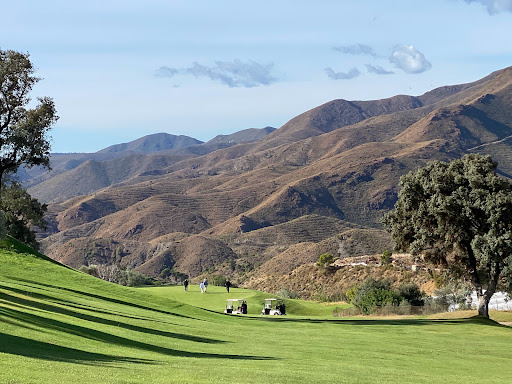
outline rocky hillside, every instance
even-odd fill
[[[83,264],[119,262],[156,276],[166,267],[196,277],[206,272],[222,274],[249,283],[248,274],[263,279],[273,273],[288,274],[316,260],[321,253],[328,251],[340,257],[379,253],[390,247],[389,238],[380,225],[381,216],[395,204],[399,177],[432,159],[449,160],[474,151],[488,153],[498,160],[512,158],[511,136],[512,132],[512,68],[506,68],[474,83],[443,87],[417,97],[403,95],[377,101],[357,101],[335,100],[304,113],[257,141],[234,143],[224,140],[209,145],[230,145],[213,151],[198,150],[194,155],[188,150],[202,146],[187,147],[188,155],[166,154],[157,160],[154,153],[133,161],[114,159],[98,164],[83,164],[83,172],[67,171],[53,189],[40,184],[36,193],[50,201],[61,190],[71,190],[80,176],[88,172],[94,175],[94,194],[86,194],[50,204],[50,229],[42,243],[48,255],[76,267]],[[499,170],[508,176],[512,171],[508,160]],[[115,179],[111,174],[124,175]]]

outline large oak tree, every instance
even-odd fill
[[[43,216],[46,206],[40,204],[34,199],[17,183],[13,183],[9,176],[15,173],[22,164],[27,167],[40,166],[50,169],[50,146],[48,134],[51,127],[58,119],[53,100],[47,97],[38,98],[38,103],[32,108],[28,108],[31,99],[29,95],[33,87],[40,79],[34,75],[36,70],[29,58],[29,54],[10,50],[0,50],[0,210],[4,211],[0,225],[5,226],[9,234],[36,247],[37,243],[33,231],[29,228],[33,225],[44,227]]]
[[[0,182],[6,174],[15,173],[22,164],[29,168],[33,166],[44,166],[49,168],[50,145],[48,136],[48,132],[57,119],[55,107],[53,100],[47,97],[38,98],[38,103],[31,109],[26,108],[30,101],[29,95],[34,85],[41,79],[34,75],[36,69],[29,59],[29,54],[10,50],[0,50]]]
[[[451,266],[451,270],[457,270],[473,284],[479,300],[478,314],[488,317],[488,302],[499,287],[512,293],[512,188],[510,182],[496,174],[497,164],[488,156],[470,154],[449,163],[436,161],[428,163],[425,167],[409,173],[401,177],[400,182],[401,187],[395,209],[385,216],[384,223],[392,235],[395,249],[422,256],[427,261],[440,265]]]

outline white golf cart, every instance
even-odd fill
[[[245,299],[227,299],[226,302],[226,308],[224,311],[225,314],[247,314],[247,303]]]
[[[264,300],[264,307],[261,314],[264,315],[286,315],[285,305],[282,299],[273,298],[269,298]]]

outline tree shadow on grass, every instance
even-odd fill
[[[100,363],[126,363],[149,364],[155,364],[152,360],[109,355],[89,352],[34,340],[17,336],[0,333],[0,352],[26,357],[55,361],[68,362],[79,364],[92,365],[97,365]]]
[[[273,360],[276,358],[261,356],[222,354],[184,351],[155,345],[118,336],[94,329],[64,322],[25,312],[9,308],[0,308],[0,316],[6,316],[6,317],[28,325],[40,327],[46,330],[50,329],[55,331],[69,334],[105,343],[157,353],[169,356],[204,358],[235,359],[240,360]],[[4,349],[9,347],[3,346]]]
[[[30,284],[34,284],[61,290],[84,296],[106,301],[117,304],[124,305],[131,307],[159,313],[164,314],[190,319],[204,321],[204,320],[181,314],[174,312],[167,311],[146,306],[113,298],[92,293],[88,292],[81,291],[69,288],[63,287],[37,282],[32,281],[19,278],[13,278],[13,280],[22,281]]]
[[[178,324],[149,317],[133,316],[119,311],[107,310],[103,310],[93,306],[63,299],[59,297],[52,296],[32,291],[26,291],[12,287],[2,286],[0,283],[0,288],[23,294],[29,296],[52,302],[57,304],[64,305],[77,309],[101,314],[105,315],[120,316],[131,319],[138,320],[145,320],[164,324],[168,324],[181,327],[185,327],[186,325]],[[18,285],[44,291],[50,293],[54,293],[54,291],[35,285],[24,284],[19,282],[15,284]]]
[[[225,341],[213,339],[178,333],[158,330],[139,326],[95,316],[73,311],[66,308],[56,306],[11,295],[7,293],[2,293],[2,299],[14,303],[27,307],[35,308],[43,311],[57,313],[75,318],[125,329],[142,333],[185,340],[202,343],[224,343]],[[1,285],[0,288],[5,289],[10,289]],[[46,295],[39,294],[39,298]],[[16,292],[16,289],[9,288],[15,292]]]
[[[289,318],[261,317],[245,318],[260,321],[291,322],[301,323],[322,324],[356,325],[361,326],[399,325],[400,326],[421,326],[441,324],[455,325],[470,324],[480,324],[490,326],[507,327],[493,320],[477,316],[469,318],[453,319],[413,319],[409,318],[401,319],[329,319],[317,319]]]

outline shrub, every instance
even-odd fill
[[[210,275],[208,278],[208,280],[211,285],[218,286],[225,286],[226,282],[227,279],[224,276],[220,275]]]
[[[410,302],[406,300],[404,300],[400,302],[398,309],[398,314],[403,315],[410,315],[412,311],[412,306]],[[422,304],[423,306],[424,302],[422,302]]]
[[[171,269],[169,268],[164,268],[160,273],[160,278],[165,279],[169,278],[169,277],[171,274]]]
[[[388,281],[371,279],[373,278],[368,278],[355,289],[355,296],[351,301],[352,304],[360,309],[362,313],[367,315],[372,313],[377,307],[382,307],[387,304],[392,305],[397,305],[401,300],[400,296],[396,291],[392,290]]]
[[[317,266],[325,268],[328,268],[335,260],[334,256],[333,256],[329,253],[325,253],[321,255],[320,255],[319,259],[316,264]]]
[[[407,302],[411,305],[416,306],[424,306],[424,297],[426,296],[425,292],[421,291],[417,284],[410,282],[412,283],[405,283],[400,286],[398,290],[399,295]]]
[[[127,269],[126,266],[122,266],[118,264],[109,265],[102,264],[98,265],[83,266],[78,269],[83,272],[107,281],[121,285],[129,286],[152,285],[152,279],[132,269]]]
[[[274,293],[278,296],[287,299],[300,299],[300,295],[297,292],[291,291],[285,288],[282,288],[282,289]]]
[[[97,277],[99,277],[98,272],[97,265],[92,265],[86,266],[84,265],[80,267],[79,270],[80,271],[87,274]]]
[[[471,285],[464,283],[452,282],[434,292],[435,298],[439,303],[444,305],[447,311],[451,307],[458,307],[458,309],[471,309],[471,297],[472,289]]]
[[[381,256],[381,264],[384,265],[390,265],[392,261],[392,252],[388,250],[385,250]]]
[[[188,275],[167,267],[160,272],[159,278],[164,280],[172,284],[177,284],[183,281],[188,278]]]
[[[133,287],[135,286],[150,285],[151,285],[152,282],[150,278],[146,276],[139,272],[132,269],[130,269],[125,271],[126,277],[125,279],[126,283],[125,285]]]

